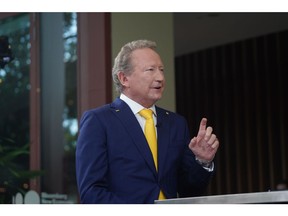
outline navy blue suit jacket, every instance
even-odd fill
[[[80,195],[81,203],[153,203],[158,197],[161,188],[167,199],[172,198],[197,195],[195,192],[199,192],[207,186],[212,173],[207,171],[196,162],[194,156],[188,146],[190,139],[186,120],[181,116],[175,113],[163,109],[156,106],[157,117],[158,161],[159,170],[157,172],[154,165],[152,155],[142,130],[135,116],[128,105],[118,97],[114,102],[99,108],[85,112],[81,120],[79,133],[76,150],[76,170],[78,187]]]

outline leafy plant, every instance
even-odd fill
[[[14,141],[10,139],[0,137],[0,203],[11,203],[12,199],[12,196],[19,192],[24,193],[29,188],[28,184],[29,180],[43,174],[43,171],[35,171],[27,170],[21,161],[29,156],[29,144],[21,146],[16,145]]]

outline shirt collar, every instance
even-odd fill
[[[139,114],[137,113],[143,109],[145,109],[145,107],[144,107],[138,103],[128,97],[122,93],[121,92],[120,99],[123,100],[128,105],[134,114]],[[153,106],[148,109],[151,109],[152,110],[154,115],[157,116],[156,113],[156,109],[154,104]]]

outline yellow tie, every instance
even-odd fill
[[[144,109],[140,111],[139,114],[146,119],[146,121],[144,131],[145,136],[151,150],[155,166],[157,171],[158,171],[158,167],[157,150],[157,141],[155,128],[153,118],[153,111],[149,109]],[[159,199],[165,199],[165,197],[161,189],[160,192],[158,200]]]

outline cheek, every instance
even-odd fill
[[[164,78],[163,83],[163,88],[164,88],[166,84],[166,80]]]
[[[141,93],[147,92],[147,85],[144,84],[146,83],[142,80],[137,80],[139,81],[135,81],[131,83],[130,84],[130,89],[136,92]]]

